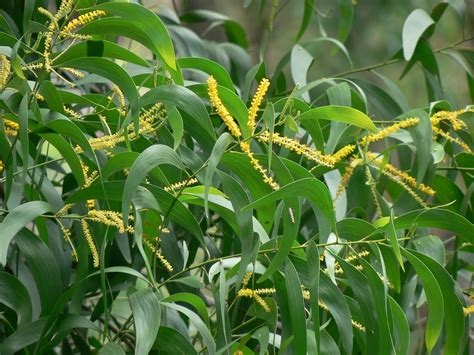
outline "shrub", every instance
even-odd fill
[[[464,13],[462,6],[436,5],[430,14],[419,8],[410,13],[403,25],[401,49],[386,63],[354,68],[345,45],[355,11],[351,1],[338,2],[337,34],[302,40],[310,22],[324,17],[313,2],[306,0],[293,48],[283,55],[273,71],[263,61],[252,66],[245,29],[237,22],[214,11],[194,10],[178,15],[170,9],[160,8],[159,15],[139,3],[85,0],[51,1],[6,1],[0,14],[0,183],[0,253],[1,353],[126,353],[261,353],[365,353],[372,354],[441,353],[452,354],[469,353],[469,315],[472,311],[473,191],[473,107],[456,107],[443,87],[437,58],[446,54],[464,70],[473,99],[473,50],[465,46],[472,36],[433,51],[432,36],[445,11]],[[412,108],[396,81],[373,70],[395,62],[403,66],[402,75],[414,82],[421,72],[425,79],[427,99],[421,108]],[[309,71],[318,46],[329,44],[341,53],[326,50],[326,61],[346,55],[352,67],[324,79]],[[260,19],[265,22],[261,54],[285,4],[261,2]],[[216,42],[197,35],[185,26],[198,22],[223,29],[229,42]]]

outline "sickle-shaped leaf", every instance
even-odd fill
[[[31,322],[32,316],[32,306],[30,297],[27,290],[23,284],[14,276],[5,272],[0,272],[0,288],[3,292],[0,292],[0,302],[12,309],[17,313],[19,325],[25,324]]]
[[[164,145],[153,145],[142,152],[132,165],[124,187],[122,198],[122,210],[123,216],[128,216],[130,203],[137,188],[149,171],[155,167],[162,164],[169,164],[177,167],[181,169],[185,169],[179,157],[175,151],[169,147]],[[127,219],[125,219],[125,223],[127,223]]]
[[[134,320],[136,333],[136,345],[135,354],[148,354],[157,336],[160,325],[161,316],[160,303],[153,290],[147,288],[134,292],[128,296]]]
[[[319,209],[329,222],[335,229],[335,218],[331,198],[326,185],[317,179],[313,178],[304,178],[290,183],[271,193],[253,202],[244,208],[244,210],[265,205],[275,201],[290,197],[300,196],[309,199],[312,204]]]
[[[0,264],[5,266],[7,257],[8,249],[11,241],[20,230],[27,224],[35,219],[42,214],[53,211],[52,207],[48,203],[41,201],[32,201],[24,204],[20,205],[11,211],[0,224],[1,237],[0,240]]]
[[[416,9],[408,16],[404,24],[402,32],[403,50],[404,57],[407,61],[411,59],[414,53],[419,40],[423,34],[429,27],[435,23],[428,13],[421,9]]]
[[[327,120],[347,123],[361,128],[366,129],[372,132],[377,132],[377,128],[369,117],[364,113],[351,107],[339,106],[324,106],[309,110],[298,116],[298,120],[302,121],[304,123],[305,120]]]
[[[126,22],[134,24],[141,29],[144,34],[146,34],[153,45],[150,49],[163,60],[168,67],[174,70],[177,70],[174,49],[170,36],[164,24],[158,16],[144,6],[139,4],[119,2],[109,2],[97,6],[93,9],[103,10],[109,13],[122,18]],[[118,32],[122,35],[128,36],[127,33]]]
[[[444,313],[444,305],[443,296],[439,285],[437,279],[433,274],[428,266],[412,253],[402,248],[402,254],[405,256],[415,269],[422,282],[426,295],[428,306],[428,315],[425,334],[425,343],[429,354],[432,351],[437,342],[442,330]]]

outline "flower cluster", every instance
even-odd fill
[[[93,259],[93,266],[95,267],[99,267],[99,255],[94,241],[88,225],[86,220],[82,218],[81,223],[81,225],[83,233],[88,245],[92,255]]]
[[[237,138],[241,136],[241,132],[239,127],[222,102],[219,96],[217,86],[217,81],[211,76],[207,79],[208,87],[208,94],[212,105],[216,110],[218,114],[226,125],[233,136]]]
[[[247,124],[252,133],[255,130],[257,113],[265,95],[270,85],[270,81],[264,77],[260,82],[255,94],[252,100],[250,108],[248,112],[248,119]]]
[[[11,136],[13,137],[17,136],[19,128],[19,124],[13,121],[6,119],[4,119],[3,122],[5,128],[5,132],[7,136]]]
[[[5,55],[1,54],[0,55],[0,92],[4,90],[8,81],[11,71],[11,64],[9,60]]]
[[[332,156],[327,156],[317,150],[310,147],[306,145],[302,144],[298,141],[285,136],[281,136],[276,132],[271,136],[269,131],[265,131],[264,133],[257,136],[258,141],[269,143],[270,139],[274,144],[285,147],[289,150],[301,155],[308,159],[317,163],[328,167],[332,167],[335,161]]]
[[[255,170],[259,172],[262,176],[263,177],[263,181],[267,184],[274,190],[280,189],[279,188],[279,186],[277,182],[269,175],[268,174],[268,170],[262,167],[259,161],[254,156],[251,150],[250,149],[250,145],[247,141],[243,141],[241,142],[240,143],[240,147],[243,152],[249,157],[251,163]]]
[[[245,297],[254,299],[256,303],[260,305],[264,310],[266,312],[271,312],[271,310],[267,303],[261,296],[271,296],[276,294],[276,288],[265,288],[253,289],[247,288],[248,282],[251,276],[252,276],[252,272],[247,272],[243,279],[242,283],[242,287],[237,293],[237,297]],[[303,285],[301,285],[302,294],[304,300],[309,301],[311,296],[309,290],[305,289]],[[363,332],[365,332],[365,327],[361,324],[351,318],[351,322],[354,327]],[[318,306],[324,310],[329,311],[328,306],[322,301],[318,299]]]
[[[418,124],[420,120],[416,117],[412,118],[408,118],[389,126],[374,134],[371,134],[362,138],[361,145],[366,146],[373,142],[375,142],[383,139],[394,133],[399,131],[400,129],[407,128],[414,126]]]
[[[168,192],[172,191],[179,190],[187,186],[194,185],[192,184],[196,184],[199,182],[196,178],[193,178],[186,180],[176,183],[173,184],[168,187],[165,187],[164,190]]]
[[[93,10],[95,11],[88,12],[84,14],[79,16],[68,23],[63,29],[60,33],[61,38],[62,37],[66,37],[72,33],[77,27],[82,26],[90,22],[99,17],[107,15],[106,14],[106,12],[101,10]]]

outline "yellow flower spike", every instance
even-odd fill
[[[272,311],[266,302],[262,297],[257,294],[254,294],[253,296],[255,300],[264,310],[264,311],[268,313]]]
[[[334,160],[334,163],[336,163],[340,161],[348,156],[353,153],[356,147],[355,145],[350,144],[345,146],[331,156]]]
[[[442,121],[448,121],[451,125],[454,130],[459,130],[463,128],[468,128],[464,121],[461,120],[457,117],[460,115],[467,112],[473,112],[474,109],[470,108],[471,109],[463,109],[455,111],[440,111],[436,113],[430,117],[431,123],[434,126],[438,125]]]
[[[361,141],[361,145],[366,146],[373,142],[375,142],[383,139],[394,133],[399,131],[400,129],[407,128],[411,127],[419,123],[419,118],[408,118],[398,122],[383,129],[377,133],[373,134],[363,137]]]
[[[190,178],[192,179],[182,181],[171,185],[168,187],[164,187],[164,190],[168,192],[172,191],[179,190],[187,186],[190,186],[199,182],[196,178]]]
[[[141,135],[152,133],[156,129],[153,125],[156,119],[164,119],[164,114],[161,103],[157,103],[139,116],[139,133],[135,132],[134,129],[133,123],[127,126],[128,137],[131,142],[136,139]],[[122,130],[114,134],[91,138],[88,141],[93,150],[109,150],[114,148],[117,144],[125,142],[125,136]],[[78,146],[74,149],[76,153],[82,153],[82,148]]]
[[[112,90],[117,98],[119,105],[120,114],[121,116],[125,116],[126,114],[126,108],[125,110],[126,104],[124,94],[118,86],[114,84],[112,87]]]
[[[382,216],[382,210],[380,204],[378,200],[377,192],[375,187],[376,183],[373,178],[370,172],[369,166],[365,166],[365,171],[366,179],[367,179],[366,183],[369,187],[372,199],[375,205],[376,209],[376,213],[380,216]]]
[[[249,157],[251,164],[255,170],[261,174],[263,178],[263,181],[267,184],[274,190],[278,190],[279,186],[277,182],[276,183],[272,177],[268,175],[267,170],[262,167],[258,160],[254,156],[250,149],[250,146],[248,142],[243,141],[241,142],[240,143],[240,147],[243,152]]]
[[[471,305],[467,307],[464,307],[463,310],[465,316],[469,316],[470,314],[474,313],[474,304]]]
[[[58,220],[58,222],[60,226],[61,231],[63,235],[64,240],[71,246],[72,252],[73,261],[78,262],[78,259],[76,250],[74,245],[71,239],[71,232],[67,229],[66,229],[62,223]]]
[[[332,167],[335,163],[335,159],[331,156],[327,156],[323,154],[317,150],[310,147],[306,145],[302,144],[296,140],[285,136],[280,136],[278,132],[274,132],[272,136],[272,142],[277,145],[282,146],[300,155],[302,155],[309,160],[313,161],[317,163],[328,167]],[[270,140],[270,131],[266,131],[262,134],[257,136],[257,139],[262,142],[268,143]]]
[[[381,173],[388,172],[393,179],[404,182],[412,188],[418,189],[420,191],[430,196],[434,196],[437,192],[430,187],[422,183],[418,184],[415,178],[404,172],[398,169],[389,163],[382,164],[382,158],[377,158],[376,154],[371,152],[367,152],[367,156],[370,161],[376,165],[379,170],[383,169]]]
[[[3,173],[4,168],[5,166],[2,160],[0,160],[0,174]]]
[[[0,55],[0,92],[4,90],[8,81],[11,71],[11,64],[9,60],[5,55],[1,54]]]
[[[265,95],[270,85],[270,81],[264,77],[260,82],[251,103],[251,106],[248,111],[248,120],[247,124],[252,133],[254,131],[256,124],[256,119],[257,113]]]
[[[11,136],[13,137],[17,136],[19,128],[19,124],[13,121],[6,119],[3,120],[3,121],[5,129],[5,132],[7,136]]]
[[[253,272],[247,272],[244,276],[242,280],[242,288],[246,288],[253,274]]]
[[[80,26],[82,26],[92,21],[101,16],[105,16],[107,12],[100,10],[93,10],[95,11],[88,12],[79,16],[68,23],[60,33],[60,37],[65,37],[71,34],[72,30],[73,31]]]
[[[88,225],[86,221],[87,220],[81,219],[81,224],[84,236],[85,237],[93,258],[93,266],[97,268],[98,266],[99,268],[99,255],[95,244]]]
[[[350,179],[353,173],[355,168],[349,165],[345,169],[344,173],[342,176],[335,195],[334,201],[338,199],[342,194],[344,190],[348,185]]]
[[[159,252],[153,244],[153,243],[148,240],[147,238],[143,238],[142,240],[143,242],[152,252],[158,259],[165,269],[169,272],[173,272],[174,269],[167,259]]]
[[[459,139],[459,138],[451,136],[448,132],[443,131],[443,130],[436,127],[432,127],[433,133],[442,137],[443,137],[448,141],[452,143],[455,143],[461,147],[465,152],[469,154],[474,155],[474,154],[468,145],[464,142]]]
[[[78,70],[73,68],[65,67],[60,68],[64,71],[69,73],[79,78],[84,78],[85,76],[85,74]]]
[[[237,297],[244,297],[253,298],[265,311],[266,312],[270,312],[271,310],[270,308],[263,298],[253,290],[252,289],[244,288],[245,289],[240,289],[237,294]]]
[[[235,138],[239,138],[241,136],[241,132],[239,127],[236,123],[233,118],[223,104],[219,96],[217,87],[217,83],[213,76],[210,76],[207,81],[208,85],[208,93],[210,100],[211,104],[216,110],[218,114],[226,125],[230,132]]]
[[[71,117],[78,119],[80,118],[80,116],[77,112],[72,109],[67,107],[68,106],[63,106],[63,108],[64,112],[65,112]]]
[[[92,209],[89,210],[86,219],[96,222],[101,223],[108,226],[115,227],[119,230],[120,233],[124,233],[126,232],[133,233],[135,229],[130,225],[126,227],[123,221],[122,214],[118,212],[106,210],[100,210]],[[89,201],[94,201],[93,199]]]
[[[363,325],[356,321],[352,319],[351,318],[351,322],[353,326],[353,327],[361,331],[362,332],[366,332],[366,328]]]

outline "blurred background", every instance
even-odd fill
[[[267,72],[272,73],[283,56],[291,50],[303,18],[305,0],[174,0],[143,0],[144,4],[151,8],[160,8],[164,6],[175,10],[180,15],[198,9],[205,9],[215,11],[227,16],[241,24],[247,33],[249,45],[248,49],[254,65],[263,60],[266,64]],[[353,0],[354,8],[352,27],[349,35],[344,43],[350,54],[354,69],[383,62],[394,56],[401,47],[403,23],[413,10],[420,8],[431,14],[434,7],[444,1],[422,0]],[[438,23],[430,43],[435,51],[472,37],[472,28],[474,16],[474,0],[456,0],[448,2],[453,6],[448,6]],[[466,77],[466,69],[446,54],[436,53],[442,82],[447,97],[458,106],[464,106],[471,103]],[[407,97],[411,107],[426,106],[427,102],[425,83],[421,68],[413,68],[408,75],[399,81],[400,76],[407,62],[401,62],[377,68],[378,72],[399,83],[402,91]],[[338,30],[339,16],[338,1],[332,0],[315,1],[313,13],[304,36],[298,41],[301,43],[321,36],[336,37]],[[342,52],[334,50],[330,44],[321,44],[310,53],[315,57],[308,74],[308,82],[325,77],[330,77],[350,69],[349,65]],[[215,41],[225,41],[226,37],[223,29],[220,25],[209,29],[206,23],[192,23],[187,26],[203,38]],[[360,72],[352,76],[373,81],[380,80],[374,73]],[[473,40],[464,42],[459,46],[473,49]],[[466,12],[466,21],[459,14],[460,10]],[[266,48],[260,53],[265,42]]]

